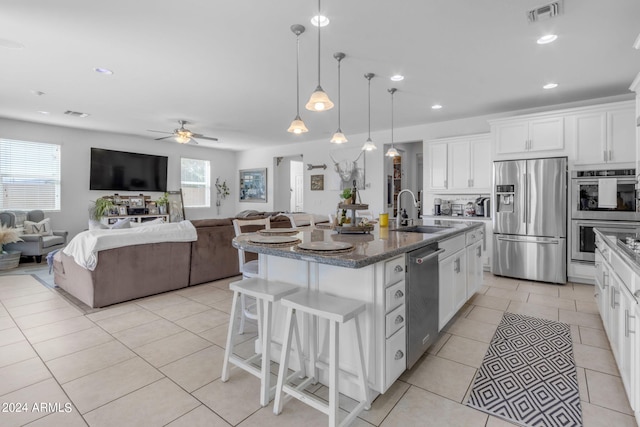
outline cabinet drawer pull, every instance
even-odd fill
[[[396,325],[400,324],[404,322],[404,320],[403,316],[399,315],[395,318],[395,321],[394,321]]]
[[[398,273],[403,271],[403,267],[400,265],[396,265],[394,269],[394,272]]]
[[[630,321],[630,319],[635,319],[635,316],[633,316],[629,315],[629,310],[627,309],[625,309],[625,325],[624,323],[625,331],[625,337],[629,337],[629,334],[635,334],[635,330],[633,331],[631,331],[629,327]]]
[[[403,358],[404,357],[404,353],[400,350],[398,350],[395,354],[394,358],[395,360],[399,360]]]
[[[395,300],[396,299],[399,299],[404,297],[404,293],[400,290],[397,290],[394,295]]]

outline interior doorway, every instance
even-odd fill
[[[418,219],[423,212],[421,208],[423,196],[423,145],[422,141],[414,141],[416,142],[394,143],[394,147],[400,152],[400,157],[385,157],[384,164],[384,185],[383,203],[391,218],[402,213],[397,212],[398,206],[397,196],[402,189],[408,189],[412,191],[419,202],[420,207],[416,208],[412,204],[410,195],[404,194],[401,201],[401,208],[405,209],[409,218]],[[385,144],[383,148],[385,153],[391,144]]]
[[[304,167],[302,154],[298,155],[284,156],[274,158],[274,183],[273,187],[274,197],[274,202],[273,211],[300,212],[304,211]]]

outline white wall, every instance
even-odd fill
[[[61,210],[57,212],[47,212],[46,215],[51,218],[53,229],[70,231],[70,237],[87,228],[88,210],[91,202],[104,195],[113,194],[113,192],[89,191],[90,148],[94,147],[133,152],[168,156],[168,190],[176,190],[180,188],[180,157],[185,157],[208,160],[211,162],[212,179],[211,208],[186,208],[186,219],[197,219],[218,217],[215,204],[216,197],[215,180],[218,176],[230,186],[231,194],[222,204],[219,217],[226,217],[235,215],[238,181],[236,163],[236,153],[189,145],[182,145],[165,141],[154,141],[151,137],[147,138],[104,132],[97,132],[4,119],[0,119],[0,138],[61,144]],[[156,199],[162,193],[145,193]],[[138,193],[119,192],[123,195],[134,195]]]

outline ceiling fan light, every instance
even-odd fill
[[[180,143],[181,144],[185,144],[189,142],[191,138],[190,137],[183,134],[178,134],[175,138],[176,142]]]
[[[385,156],[390,157],[395,157],[400,155],[398,151],[392,146],[388,150],[385,154]]]
[[[362,145],[362,150],[366,151],[370,151],[377,150],[377,147],[369,137],[365,142],[363,146]]]
[[[334,107],[334,103],[330,100],[328,96],[320,86],[318,86],[311,96],[308,102],[305,107],[307,110],[314,111],[325,111],[330,109]]]
[[[308,132],[308,129],[305,124],[300,117],[301,116],[296,116],[294,120],[292,121],[290,126],[287,131],[291,133],[293,133],[297,135]]]
[[[342,133],[341,129],[338,129],[333,135],[330,141],[331,143],[340,144],[348,142],[348,140],[344,134]]]

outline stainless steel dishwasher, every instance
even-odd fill
[[[438,256],[445,249],[438,249],[438,244],[434,243],[425,247],[406,253],[406,282],[407,290],[406,294],[407,314],[407,370],[412,367],[436,339],[438,335],[439,277]]]

